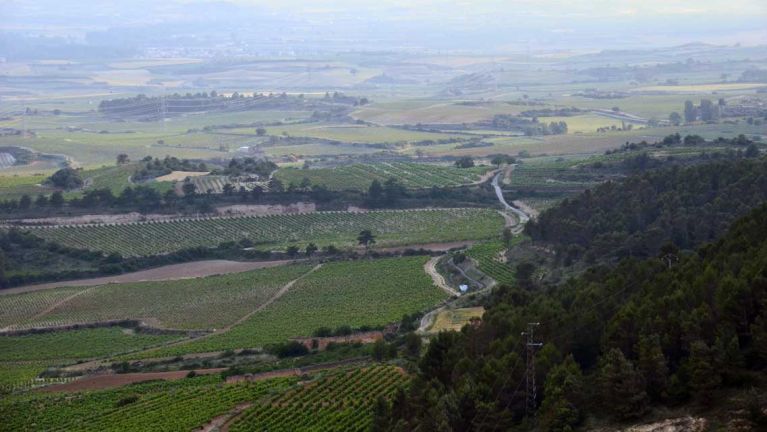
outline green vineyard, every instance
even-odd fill
[[[495,280],[500,284],[512,284],[514,281],[514,274],[511,266],[501,261],[502,253],[506,248],[500,241],[477,244],[467,250],[467,255],[471,258],[478,262],[479,270],[486,274]]]
[[[143,320],[156,327],[179,329],[212,329],[224,327],[257,308],[270,298],[285,284],[310,270],[310,265],[288,265],[271,268],[195,279],[117,284],[86,288],[63,288],[20,294],[0,296],[0,314],[4,319],[2,324],[11,329],[21,329],[35,327],[52,327],[75,324],[122,320]]]
[[[167,222],[147,222],[113,225],[81,226],[70,226],[31,229],[33,234],[71,247],[119,253],[125,256],[141,256],[168,253],[186,248],[215,246],[223,242],[249,239],[261,248],[284,248],[291,244],[304,245],[312,241],[320,246],[332,244],[336,246],[355,246],[358,233],[362,230],[371,229],[376,236],[378,246],[399,246],[412,244],[455,241],[490,238],[497,235],[503,227],[503,219],[495,210],[471,208],[396,210],[361,212],[323,212],[300,214],[250,217],[179,220]]]
[[[294,381],[290,379],[275,379],[258,383],[224,384],[218,375],[204,377],[188,378],[180,381],[148,383],[129,386],[120,389],[70,394],[39,395],[34,393],[0,402],[0,431],[99,431],[153,431],[166,432],[189,431],[205,425],[217,416],[225,414],[240,404],[247,403],[287,390]]]
[[[403,315],[421,311],[433,306],[446,297],[445,293],[433,285],[431,278],[424,273],[423,267],[428,257],[417,256],[373,260],[327,263],[296,282],[289,291],[269,306],[226,332],[205,338],[142,354],[153,357],[171,356],[193,352],[207,352],[241,348],[252,348],[271,343],[286,341],[290,337],[310,336],[316,328],[348,325],[354,328],[364,326],[379,326],[400,320]],[[141,352],[131,358],[141,358]]]
[[[373,405],[379,397],[390,398],[397,389],[406,382],[406,377],[400,369],[388,366],[379,366],[366,369],[359,369],[349,372],[332,374],[259,403],[246,410],[229,429],[233,432],[258,431],[284,432],[297,431],[360,432],[369,430],[373,416]]]
[[[63,359],[75,359],[90,358],[122,353],[133,350],[146,348],[178,339],[179,335],[158,335],[135,333],[129,330],[116,327],[112,327],[32,334],[17,336],[0,336],[0,361],[29,361]]]
[[[406,187],[412,189],[439,187],[454,187],[478,182],[491,167],[484,166],[462,169],[450,166],[421,164],[405,162],[394,162],[392,163],[356,164],[332,168],[324,168],[303,170],[297,169],[281,169],[275,174],[276,178],[283,182],[286,186],[292,183],[299,186],[306,177],[313,185],[322,185],[332,190],[366,190],[375,179],[382,183],[391,178],[395,178]]]
[[[340,370],[318,374],[310,382],[300,383],[294,378],[278,378],[257,382],[224,383],[218,374],[167,382],[159,381],[136,384],[116,389],[62,394],[27,393],[0,400],[0,431],[76,431],[80,432],[123,431],[153,431],[166,432],[189,431],[201,428],[220,416],[233,418],[230,431],[363,431],[368,429],[372,420],[374,403],[380,397],[391,397],[396,390],[408,380],[402,369],[390,366],[376,366],[362,369]]]

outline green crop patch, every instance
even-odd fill
[[[252,240],[260,249],[282,249],[294,244],[302,246],[312,242],[320,246],[333,245],[340,247],[357,246],[356,238],[360,231],[370,229],[376,237],[377,246],[401,246],[427,243],[485,239],[498,235],[503,228],[503,219],[495,210],[471,208],[395,210],[362,212],[320,212],[304,214],[189,220],[180,220],[168,222],[146,222],[116,225],[74,226],[31,229],[33,234],[71,247],[119,253],[125,256],[141,256],[167,253],[190,247],[212,247],[228,241]]]
[[[378,366],[370,368],[332,374],[320,378],[315,381],[288,391],[256,404],[244,412],[232,425],[230,431],[235,432],[258,430],[279,431],[299,431],[310,430],[333,431],[368,431],[373,422],[373,408],[378,398],[391,399],[398,388],[406,383],[407,377],[397,368],[389,366]]]
[[[315,329],[322,327],[334,328],[345,324],[353,327],[378,326],[399,320],[403,315],[425,310],[445,298],[445,293],[433,285],[432,281],[422,270],[427,258],[418,256],[361,261],[328,263],[296,282],[289,291],[268,307],[224,333],[149,353],[153,357],[168,356],[191,352],[205,352],[239,348],[251,348],[284,341],[291,337],[310,336]]]
[[[484,174],[491,170],[491,167],[484,166],[462,169],[450,166],[440,165],[399,162],[392,163],[364,164],[356,164],[332,168],[325,168],[304,170],[288,168],[279,170],[274,176],[286,185],[292,184],[299,185],[307,178],[312,185],[322,185],[332,190],[352,190],[365,191],[375,179],[382,183],[391,178],[395,178],[408,189],[419,189],[435,187],[449,187],[460,186],[479,182]]]
[[[58,331],[17,336],[0,336],[0,361],[29,361],[63,359],[85,359],[119,354],[138,349],[143,349],[177,339],[179,335],[153,335],[136,333],[132,330],[118,327],[63,331]]]
[[[260,306],[275,294],[283,285],[305,273],[311,268],[307,265],[288,265],[277,267],[196,279],[116,284],[86,288],[64,288],[6,296],[0,296],[0,311],[26,310],[8,317],[6,324],[9,328],[18,329],[34,327],[47,327],[120,320],[142,320],[153,326],[178,329],[215,329],[228,325]]]
[[[0,417],[4,420],[0,426],[0,431],[147,431],[172,432],[198,429],[216,417],[228,412],[240,404],[255,401],[289,389],[296,379],[277,379],[256,383],[224,384],[218,374],[169,382],[153,382],[128,386],[118,389],[67,394],[33,394],[11,397],[0,401]]]

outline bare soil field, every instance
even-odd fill
[[[201,176],[208,175],[209,172],[182,171],[174,171],[169,174],[155,178],[156,181],[181,181],[189,177]]]
[[[0,290],[0,295],[14,294],[66,286],[91,286],[115,283],[127,283],[149,281],[173,280],[195,278],[221,274],[237,273],[246,271],[283,265],[294,262],[294,260],[261,261],[253,262],[243,262],[223,260],[207,260],[169,265],[131,273],[94,278],[55,282],[25,286]]]
[[[406,250],[417,250],[422,249],[437,252],[444,252],[452,249],[469,247],[478,242],[472,240],[462,241],[438,243],[431,243],[415,244],[404,246],[381,248],[372,247],[375,252],[395,253],[402,252]],[[364,247],[357,247],[360,251],[364,250]]]
[[[77,380],[66,383],[49,386],[41,388],[40,391],[49,392],[73,392],[91,390],[97,390],[120,387],[126,385],[141,382],[155,380],[176,380],[185,378],[190,371],[184,370],[179,371],[138,373],[95,375],[87,376]],[[205,375],[219,373],[227,369],[225,368],[216,368],[214,369],[206,369],[194,370],[197,375]]]
[[[316,337],[295,338],[294,340],[304,345],[310,350],[315,349],[315,348],[321,351],[325,350],[330,343],[341,343],[348,344],[355,343],[368,344],[373,343],[384,338],[384,333],[381,331],[370,331],[368,332],[362,332],[344,336]],[[314,346],[314,341],[316,341],[316,346]]]
[[[215,209],[219,215],[234,216],[252,216],[275,215],[302,213],[312,213],[316,211],[316,207],[315,203],[310,203],[299,202],[286,205],[234,205],[218,207]]]

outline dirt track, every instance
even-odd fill
[[[158,372],[117,374],[95,375],[89,376],[66,383],[54,385],[41,388],[40,391],[49,392],[71,392],[89,390],[96,390],[112,388],[145,381],[156,380],[178,380],[186,377],[189,371],[185,370],[180,371]],[[216,368],[214,369],[207,369],[195,370],[196,374],[201,375],[220,373],[227,368]]]
[[[436,264],[440,257],[432,257],[424,266],[424,271],[431,277],[434,282],[434,284],[452,296],[460,296],[460,293],[459,293],[448,285],[445,280],[443,276],[438,272],[436,268]]]
[[[237,273],[257,269],[278,266],[294,262],[294,260],[262,261],[256,262],[242,262],[223,260],[207,260],[169,265],[136,272],[117,275],[86,279],[64,281],[24,286],[0,290],[0,295],[21,293],[67,286],[90,286],[114,283],[125,283],[149,281],[175,280],[201,277],[219,274]]]

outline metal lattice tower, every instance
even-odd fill
[[[534,323],[528,323],[528,328],[526,332],[520,333],[527,338],[526,345],[526,371],[525,375],[526,389],[526,414],[529,416],[533,416],[536,408],[537,390],[535,380],[536,373],[535,368],[535,356],[537,349],[542,346],[542,342],[535,342],[534,333],[534,329],[541,324],[536,322]]]

